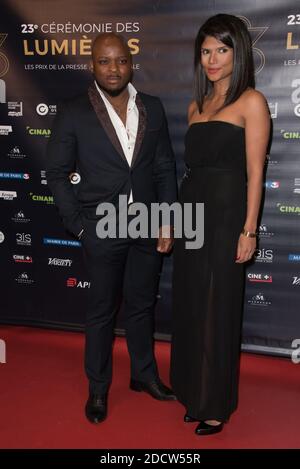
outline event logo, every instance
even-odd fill
[[[288,260],[291,262],[300,262],[300,254],[296,254],[292,253],[288,255]]]
[[[0,190],[0,198],[1,198],[5,200],[11,201],[15,198],[17,198],[17,192],[15,191],[10,191]]]
[[[272,276],[268,274],[258,273],[249,273],[248,272],[247,277],[250,282],[259,282],[268,283],[272,283]]]
[[[3,232],[1,230],[0,233],[0,244],[4,242],[5,238],[5,236]]]
[[[268,154],[266,155],[265,164],[268,166],[278,164],[278,160],[275,160],[273,154],[271,155],[272,154]]]
[[[1,78],[5,75],[6,75],[9,69],[9,62],[6,56],[3,52],[0,52],[0,78]],[[2,47],[7,37],[7,34],[3,33],[0,33],[0,48]],[[5,102],[5,99],[4,101],[0,100],[0,102]],[[1,91],[0,94],[1,95],[2,95]]]
[[[37,202],[45,203],[48,205],[54,204],[54,200],[53,196],[41,195],[35,194],[31,192],[29,195],[32,201]]]
[[[43,116],[49,115],[50,116],[55,116],[57,111],[57,106],[52,104],[48,105],[44,103],[41,103],[36,106],[36,111],[38,115]]]
[[[48,258],[48,265],[62,267],[71,267],[73,261],[70,259],[66,259],[52,258]]]
[[[14,146],[7,154],[10,158],[17,159],[22,159],[26,157],[27,156],[23,153],[21,151],[19,146]]]
[[[45,170],[41,170],[40,175],[41,173],[41,184],[43,185],[47,185],[46,172]]]
[[[300,339],[294,339],[292,342],[291,347],[296,349],[292,352],[291,356],[293,364],[299,364],[300,362]]]
[[[278,204],[276,205],[280,213],[285,214],[300,215],[300,206],[290,205],[284,205],[280,203],[276,203]]]
[[[27,272],[23,272],[19,274],[19,276],[14,280],[20,284],[24,284],[29,285],[34,283],[34,279],[33,281],[29,276]]]
[[[263,307],[269,306],[271,305],[271,301],[268,300],[263,293],[259,292],[259,293],[251,297],[253,298],[249,299],[248,299],[247,303],[253,306],[265,306]]]
[[[90,282],[86,281],[78,281],[77,278],[71,277],[69,277],[66,282],[67,287],[75,288],[73,287],[80,288],[90,288]]]
[[[12,101],[14,102],[9,102],[7,103],[8,109],[8,116],[13,117],[19,117],[23,116],[23,103],[21,102]]]
[[[51,134],[51,129],[39,128],[32,128],[29,126],[27,126],[26,129],[29,135],[32,136],[41,136],[47,138],[49,138]]]
[[[262,223],[259,227],[259,237],[262,238],[268,238],[274,236],[274,232],[270,232],[266,224]]]
[[[11,219],[13,221],[17,223],[26,223],[30,222],[30,219],[25,217],[25,215],[23,211],[21,210],[15,214]]]
[[[250,21],[247,17],[243,16],[239,16],[239,18],[245,22],[252,40],[252,45],[253,55],[255,63],[255,73],[258,74],[264,68],[265,62],[265,56],[261,49],[257,48],[256,46],[258,42],[264,34],[269,28],[266,26],[260,27],[256,27],[252,26]]]
[[[263,248],[261,249],[256,249],[254,254],[255,262],[272,263],[273,261],[274,254],[272,249],[267,249]]]
[[[270,112],[271,118],[273,119],[277,118],[278,114],[278,102],[273,103],[269,102],[268,103],[268,104]]]
[[[294,88],[296,88],[292,93],[291,98],[292,102],[295,106],[294,107],[294,112],[297,117],[300,117],[300,79],[294,79],[292,82],[291,86]]]
[[[8,136],[12,131],[12,126],[10,125],[0,125],[0,137],[1,135],[4,136]]]
[[[69,179],[71,183],[72,184],[76,185],[77,184],[81,181],[81,177],[79,173],[75,172],[69,175]]]
[[[294,276],[293,279],[292,285],[300,285],[300,277],[298,277]]]
[[[265,184],[264,184],[267,189],[278,189],[280,186],[280,182],[278,181],[266,181]]]
[[[27,173],[20,173],[4,172],[0,172],[0,179],[15,179],[24,180],[28,180],[30,179],[30,175]]]
[[[294,186],[293,193],[296,194],[300,194],[300,178],[295,178],[294,181]]]
[[[31,246],[31,234],[27,233],[16,233],[16,243],[19,245],[27,246]]]
[[[33,261],[32,257],[30,256],[24,255],[20,255],[14,254],[13,257],[14,262],[19,263],[32,263]]]
[[[66,247],[81,247],[81,242],[73,240],[69,240],[52,238],[43,238],[43,244],[48,245],[54,245]]]

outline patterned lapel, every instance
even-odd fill
[[[105,105],[98,92],[94,83],[88,88],[88,95],[91,103],[93,107],[99,121],[101,125],[105,131],[109,139],[115,148],[122,158],[128,166],[128,163],[117,135],[113,125],[111,121]]]
[[[95,112],[100,123],[107,135],[113,145],[124,161],[128,164],[127,160],[113,125],[111,121],[105,105],[98,92],[94,83],[88,88],[88,95]],[[131,168],[135,163],[145,134],[147,119],[146,109],[138,93],[136,96],[136,104],[139,111],[139,119],[136,139],[135,146],[132,159]]]
[[[136,96],[136,103],[139,113],[139,120],[135,146],[132,159],[131,168],[135,164],[137,157],[141,147],[142,142],[144,138],[146,127],[147,122],[147,118],[146,109],[138,93]]]

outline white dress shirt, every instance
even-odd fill
[[[127,108],[126,121],[126,127],[123,123],[119,116],[98,85],[95,80],[95,85],[105,105],[112,123],[114,127],[129,166],[131,165],[137,134],[139,117],[139,112],[136,103],[136,97],[137,91],[131,83],[128,84],[128,90],[129,96]],[[132,190],[131,190],[128,203],[132,203],[133,201]]]

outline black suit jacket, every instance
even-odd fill
[[[66,228],[76,236],[83,228],[83,216],[95,212],[97,205],[102,202],[110,202],[117,206],[120,195],[129,195],[132,188],[134,202],[142,202],[148,205],[152,202],[162,202],[173,203],[176,199],[177,194],[174,156],[171,146],[165,114],[160,99],[139,92],[136,97],[136,104],[139,110],[139,123],[135,147],[131,167],[129,166],[105,106],[94,84],[93,83],[86,94],[66,102],[56,116],[47,149],[47,180]],[[70,173],[76,170],[81,174],[81,181],[76,192],[69,180]]]

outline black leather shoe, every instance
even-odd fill
[[[138,381],[131,379],[130,384],[130,389],[137,392],[146,392],[154,398],[158,400],[165,401],[177,400],[175,395],[171,389],[166,386],[160,381],[158,380],[150,382],[144,382]]]
[[[88,420],[92,423],[99,423],[106,419],[107,413],[107,394],[103,395],[94,394],[90,393],[90,394],[85,407],[85,413]]]
[[[198,435],[209,435],[221,432],[223,428],[223,424],[222,422],[217,425],[210,425],[203,421],[201,421],[198,425],[195,430],[195,433]]]
[[[184,416],[184,422],[188,423],[199,422],[199,419],[197,419],[191,416],[186,413]]]

